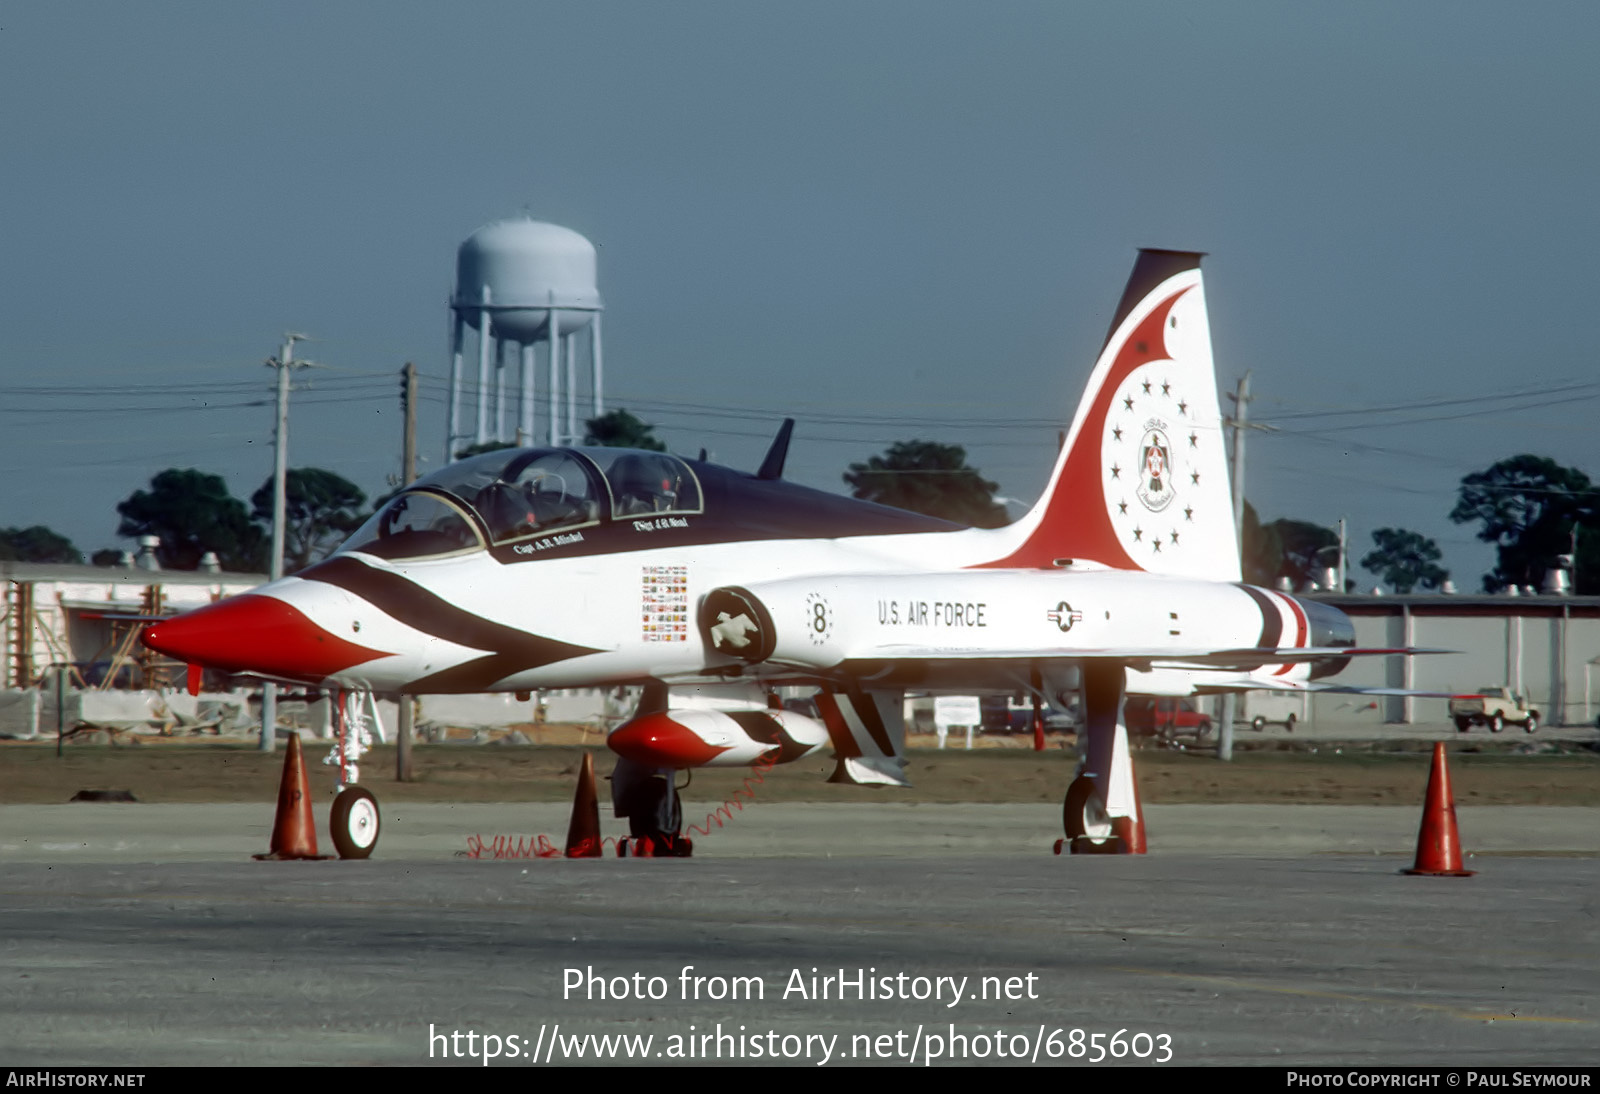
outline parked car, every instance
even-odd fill
[[[1449,700],[1449,712],[1459,732],[1467,732],[1472,725],[1486,725],[1491,732],[1500,732],[1506,722],[1519,724],[1529,733],[1534,732],[1539,724],[1539,711],[1529,708],[1524,697],[1505,687],[1483,687],[1478,694],[1457,696]]]
[[[1270,719],[1263,715],[1258,714],[1251,718],[1250,725],[1252,729],[1258,732],[1264,730],[1268,724],[1279,724],[1284,726],[1288,732],[1293,733],[1298,721],[1298,717],[1294,712],[1290,712],[1281,720]]]
[[[1210,736],[1213,726],[1212,718],[1197,709],[1193,700],[1186,698],[1156,698],[1135,696],[1128,699],[1125,709],[1126,726],[1132,735],[1150,737],[1170,743],[1184,736],[1191,736],[1198,741]]]
[[[1046,705],[1042,710],[1045,732],[1056,733],[1075,733],[1081,729],[1081,715],[1075,706],[1064,713]],[[1008,710],[1008,724],[1010,732],[1031,734],[1033,730],[1033,715],[1031,703],[1023,705],[1013,705]]]
[[[1239,697],[1238,719],[1257,732],[1274,725],[1283,726],[1288,732],[1293,733],[1301,720],[1309,713],[1305,695],[1301,693],[1262,691],[1254,691]]]

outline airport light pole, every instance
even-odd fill
[[[417,479],[416,430],[416,416],[418,396],[418,372],[414,363],[407,362],[402,371],[402,386],[401,391],[403,415],[402,486],[407,486]],[[407,782],[413,778],[412,749],[415,710],[413,697],[404,693],[398,694],[397,723],[396,781]]]
[[[1274,431],[1276,427],[1265,424],[1249,422],[1247,407],[1252,398],[1249,393],[1251,371],[1247,370],[1237,383],[1235,392],[1226,394],[1234,403],[1234,416],[1223,418],[1223,424],[1233,429],[1230,469],[1233,493],[1233,513],[1238,546],[1241,562],[1243,555],[1243,529],[1245,446],[1246,430]],[[1218,751],[1218,758],[1228,762],[1232,759],[1233,726],[1238,698],[1237,693],[1229,692],[1223,696]]]
[[[290,373],[292,369],[310,367],[311,362],[296,362],[293,358],[295,343],[306,338],[303,334],[286,333],[279,357],[266,360],[265,365],[277,369],[276,425],[274,439],[274,471],[273,512],[269,569],[269,578],[275,581],[282,577],[286,516],[286,494],[288,403],[290,388]],[[277,711],[277,688],[275,683],[267,682],[262,687],[262,725],[259,748],[263,752],[274,751]]]
[[[1247,370],[1238,382],[1235,393],[1229,396],[1235,403],[1234,416],[1224,422],[1233,426],[1233,432],[1230,470],[1233,490],[1233,513],[1240,560],[1243,554],[1242,519],[1244,498],[1243,479],[1246,422],[1251,371]],[[1234,724],[1237,711],[1238,695],[1230,691],[1223,695],[1219,720],[1218,755],[1219,760],[1231,762]]]

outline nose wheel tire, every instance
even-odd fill
[[[331,837],[341,859],[363,859],[369,857],[378,840],[380,829],[380,813],[377,801],[372,793],[359,786],[351,786],[342,791],[334,800],[330,820]]]

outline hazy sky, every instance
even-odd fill
[[[1254,369],[1252,416],[1281,430],[1251,437],[1245,492],[1265,519],[1351,520],[1353,562],[1369,549],[1372,528],[1397,524],[1437,537],[1461,587],[1475,589],[1492,553],[1446,519],[1460,476],[1520,451],[1546,454],[1600,476],[1592,423],[1599,394],[1591,265],[1600,239],[1600,5],[1439,3],[420,3],[27,3],[0,7],[0,143],[6,157],[0,223],[0,526],[53,525],[86,551],[118,543],[114,504],[171,465],[217,471],[245,499],[271,472],[270,357],[287,329],[316,336],[301,352],[326,365],[295,398],[291,464],[329,466],[376,494],[399,469],[398,368],[412,359],[431,377],[422,425],[424,453],[441,458],[447,315],[456,246],[484,222],[525,211],[583,232],[599,247],[609,405],[635,408],[676,450],[753,468],[781,416],[799,418],[789,476],[837,491],[844,466],[913,436],[961,444],[1004,494],[1031,501],[1043,482],[1138,245],[1203,250],[1221,383]]]

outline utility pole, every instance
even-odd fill
[[[401,395],[404,425],[402,456],[402,485],[406,486],[416,480],[416,426],[418,382],[417,367],[408,361],[402,370]],[[401,692],[398,697],[397,730],[396,781],[410,782],[413,776],[411,746],[414,729],[414,698]]]
[[[278,370],[274,451],[273,517],[269,569],[270,579],[275,581],[283,577],[283,554],[285,536],[288,409],[291,369],[309,367],[310,362],[296,362],[293,358],[295,343],[305,339],[306,335],[287,333],[278,358],[270,359],[264,364]],[[262,687],[262,727],[259,748],[263,753],[274,751],[277,719],[277,685],[268,681]]]
[[[409,361],[402,370],[402,408],[404,412],[404,428],[402,458],[402,485],[408,485],[417,478],[416,467],[417,456],[416,437],[418,380],[417,367]]]
[[[1230,474],[1233,491],[1233,511],[1238,549],[1242,560],[1242,521],[1244,498],[1243,478],[1244,468],[1244,435],[1246,427],[1250,371],[1247,370],[1231,397],[1235,405],[1234,416],[1226,421],[1233,426]],[[1218,750],[1218,760],[1232,762],[1233,732],[1239,696],[1231,691],[1224,694],[1221,705]]]
[[[1347,590],[1347,560],[1348,554],[1347,531],[1347,522],[1345,517],[1340,517],[1339,522],[1338,592],[1343,595]]]
[[[1245,468],[1245,434],[1247,430],[1274,431],[1276,427],[1248,421],[1248,406],[1252,398],[1249,393],[1251,373],[1248,369],[1237,383],[1235,392],[1226,394],[1235,403],[1234,416],[1223,418],[1223,424],[1234,429],[1229,470],[1232,479],[1234,520],[1241,561],[1243,557],[1243,515],[1245,500],[1244,482]],[[1232,733],[1237,700],[1236,694],[1228,693],[1223,700],[1222,729],[1219,735],[1219,760],[1232,761]]]
[[[1236,392],[1228,396],[1235,404],[1234,416],[1226,422],[1234,427],[1230,470],[1234,492],[1233,501],[1235,526],[1242,557],[1242,520],[1244,501],[1243,477],[1244,473],[1245,435],[1248,424],[1249,383],[1252,371],[1247,370],[1237,383]]]

